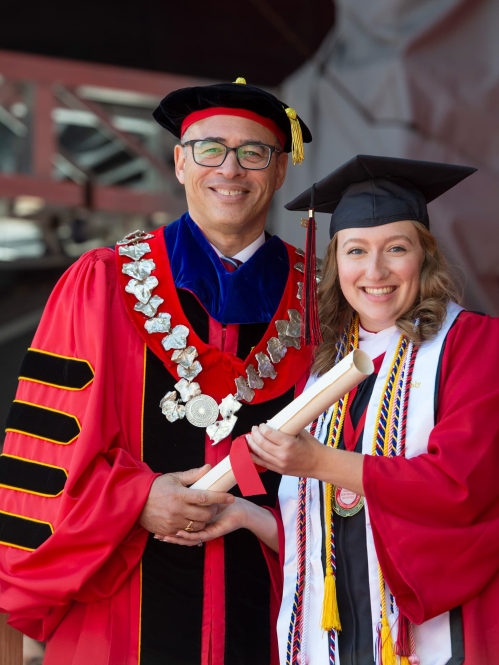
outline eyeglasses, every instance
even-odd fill
[[[278,153],[283,152],[274,146],[263,144],[244,144],[237,147],[229,147],[217,141],[211,140],[191,140],[181,144],[184,146],[191,145],[193,158],[196,164],[208,167],[218,167],[222,165],[230,151],[234,151],[238,162],[241,167],[248,170],[261,170],[267,168],[274,152]]]

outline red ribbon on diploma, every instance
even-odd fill
[[[259,475],[259,470],[264,471],[267,469],[255,465],[250,455],[250,450],[247,443],[246,435],[241,435],[235,439],[232,443],[230,451],[230,460],[233,473],[243,496],[250,496],[267,493]]]

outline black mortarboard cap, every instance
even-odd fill
[[[300,142],[309,143],[312,139],[309,129],[293,109],[270,93],[252,85],[247,85],[244,79],[240,78],[234,83],[222,83],[213,85],[192,87],[176,90],[165,97],[152,115],[158,123],[180,139],[182,132],[182,126],[186,118],[192,114],[213,108],[244,109],[250,114],[254,114],[270,121],[269,126],[272,130],[272,124],[280,130],[280,135],[284,136],[283,150],[287,152],[293,152],[293,161],[298,164],[303,158],[303,147]]]
[[[427,204],[438,197],[477,170],[472,167],[407,159],[365,155],[358,155],[314,185],[314,208],[316,212],[332,213],[330,228],[330,238],[340,229],[378,226],[392,222],[406,220],[419,221],[429,228]],[[309,210],[311,201],[312,186],[284,206],[289,210]]]

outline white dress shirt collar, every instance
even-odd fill
[[[243,263],[247,261],[265,242],[265,232],[263,231],[261,235],[254,241],[249,245],[232,257],[231,258],[239,260]],[[213,248],[219,257],[225,256],[219,251],[219,249],[212,244]]]

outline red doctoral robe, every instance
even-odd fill
[[[106,248],[85,254],[62,278],[52,294],[33,343],[10,418],[2,462],[16,473],[14,480],[0,484],[0,610],[10,614],[9,624],[38,640],[48,640],[45,665],[146,665],[164,662],[161,650],[165,644],[177,650],[166,659],[170,663],[228,664],[237,661],[238,634],[249,650],[267,642],[267,655],[247,664],[277,662],[274,629],[281,574],[276,556],[244,530],[230,539],[217,539],[203,548],[180,548],[155,541],[137,522],[155,477],[169,470],[181,470],[173,460],[169,469],[161,460],[155,470],[143,460],[147,453],[154,460],[154,446],[147,448],[151,439],[170,440],[171,454],[187,455],[186,469],[207,461],[214,465],[229,453],[230,436],[214,447],[199,428],[188,427],[202,435],[192,459],[189,440],[178,447],[175,426],[187,427],[185,421],[169,424],[160,412],[156,395],[152,407],[148,398],[161,382],[179,380],[164,369],[169,359],[156,357],[145,345],[124,306],[122,276],[118,273],[113,252]],[[207,391],[218,401],[234,390],[233,380],[245,363],[236,358],[239,325],[227,326],[226,353],[217,351],[221,327],[196,304],[208,332],[196,342],[203,368],[215,368],[219,382],[206,370]],[[265,379],[266,387],[255,400],[261,404],[242,406],[239,427],[246,427],[266,419],[292,398],[294,385],[308,369],[309,351],[290,349],[274,382]],[[155,233],[153,257],[161,277],[156,293],[163,295],[174,324],[185,323],[196,332],[183,311],[170,274],[162,229]],[[293,248],[286,246],[290,264],[288,280],[279,307],[261,342],[252,342],[251,358],[265,347],[267,337],[276,334],[274,320],[286,318],[288,308],[297,308],[297,280],[301,277],[292,267]],[[158,584],[157,602],[167,602],[169,615],[162,618],[155,607],[144,616],[144,594]],[[262,475],[270,496],[269,510],[274,504],[279,476],[268,473]],[[267,607],[260,606],[251,581],[260,593],[263,565],[265,569]],[[161,572],[164,568],[170,576],[162,589]],[[262,614],[267,616],[263,633],[259,634]],[[269,404],[270,413],[251,411]],[[160,418],[157,434],[151,419]],[[161,646],[147,643],[151,635]],[[250,561],[244,561],[246,551],[252,552]],[[238,608],[246,618],[238,622]],[[161,556],[171,556],[166,566]],[[198,587],[188,587],[193,577]],[[192,597],[182,598],[185,588]],[[203,374],[195,379],[203,386]],[[273,606],[268,617],[268,598]]]

